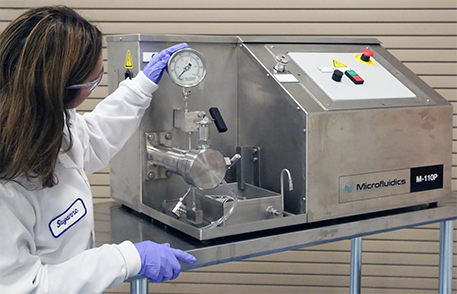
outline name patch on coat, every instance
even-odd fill
[[[79,197],[70,207],[61,214],[52,220],[49,224],[49,228],[53,236],[57,238],[67,231],[70,228],[74,225],[86,215],[87,211],[84,202]]]

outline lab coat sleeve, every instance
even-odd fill
[[[35,211],[30,202],[26,200],[24,196],[14,191],[7,191],[0,186],[0,293],[101,293],[108,288],[119,286],[125,279],[138,274],[141,267],[140,257],[134,245],[129,240],[118,245],[104,245],[100,247],[86,250],[59,264],[43,264],[36,252],[33,229],[35,224]]]
[[[150,104],[152,97],[152,93],[159,87],[146,77],[141,70],[138,75],[132,80],[128,79],[120,83],[119,88],[98,104],[92,112],[84,114],[83,116],[77,115],[78,122],[75,125],[77,135],[81,141],[84,152],[84,169],[86,173],[92,173],[107,166],[110,160],[123,146],[138,127],[146,109]]]

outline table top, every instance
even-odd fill
[[[168,243],[174,248],[178,248],[190,253],[197,258],[197,263],[192,265],[182,263],[182,270],[185,270],[238,260],[332,242],[375,234],[417,226],[457,219],[457,197],[454,193],[446,202],[439,202],[437,206],[421,206],[385,211],[326,221],[315,222],[227,237],[204,241],[198,240],[139,213],[112,201],[103,203],[94,204],[96,240],[99,246],[103,243],[120,243],[126,240],[137,242],[148,240],[158,243]]]

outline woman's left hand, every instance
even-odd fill
[[[154,56],[149,62],[147,66],[143,70],[144,74],[152,81],[157,84],[160,80],[167,65],[171,55],[175,52],[181,49],[187,48],[189,46],[185,43],[181,43],[168,48],[154,55]]]

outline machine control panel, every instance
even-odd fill
[[[332,101],[348,101],[386,99],[394,99],[417,98],[415,94],[379,63],[375,59],[371,50],[365,48],[362,53],[358,52],[349,53],[347,52],[289,52],[288,55],[292,61],[296,63],[327,95]],[[344,75],[340,75],[337,71],[344,73]]]

